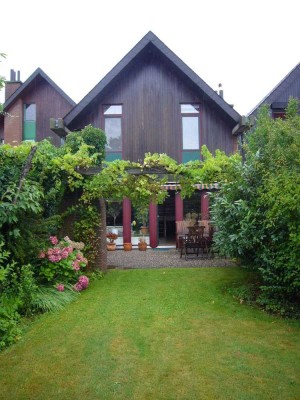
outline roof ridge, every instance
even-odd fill
[[[134,47],[91,89],[91,90],[65,117],[65,124],[68,125],[87,107],[89,103],[95,99],[101,92],[124,68],[128,66],[141,51],[145,49],[148,44],[151,43],[171,62],[197,86],[200,90],[206,94],[208,98],[216,104],[229,117],[236,122],[238,122],[240,118],[240,114],[236,111],[222,98],[201,78],[186,64],[170,49],[150,30],[146,35],[145,34]]]

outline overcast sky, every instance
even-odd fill
[[[223,84],[225,101],[233,105],[240,114],[247,114],[300,61],[299,31],[300,0],[146,0],[16,0],[12,1],[6,0],[2,6],[0,29],[1,34],[0,51],[7,54],[7,59],[0,64],[0,74],[9,79],[10,69],[20,70],[23,82],[39,67],[75,101],[79,102],[135,45],[150,29],[156,35],[199,76],[216,91],[219,83]],[[0,94],[0,101],[3,101],[3,90]]]

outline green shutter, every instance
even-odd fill
[[[200,160],[200,151],[198,150],[194,151],[182,151],[182,163],[186,163],[190,161],[199,160]]]
[[[34,121],[24,121],[23,138],[23,140],[31,140],[35,141],[36,139],[36,122]]]
[[[117,160],[121,160],[122,158],[122,153],[118,152],[107,152],[106,154],[105,161],[111,162]]]

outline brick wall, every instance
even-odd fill
[[[22,82],[6,82],[5,87],[5,101],[21,86]]]
[[[13,145],[17,145],[22,142],[23,120],[23,103],[21,99],[19,99],[6,111],[8,115],[5,116],[4,125],[4,142]]]

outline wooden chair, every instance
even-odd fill
[[[188,255],[196,255],[198,258],[199,250],[199,239],[198,235],[192,235],[188,234],[185,239],[184,244],[184,249],[185,257],[186,261],[188,259]],[[183,248],[181,251],[181,258],[182,256]]]
[[[176,221],[176,247],[177,249],[181,249],[183,245],[183,239],[182,237],[188,233],[187,225],[186,221]]]

